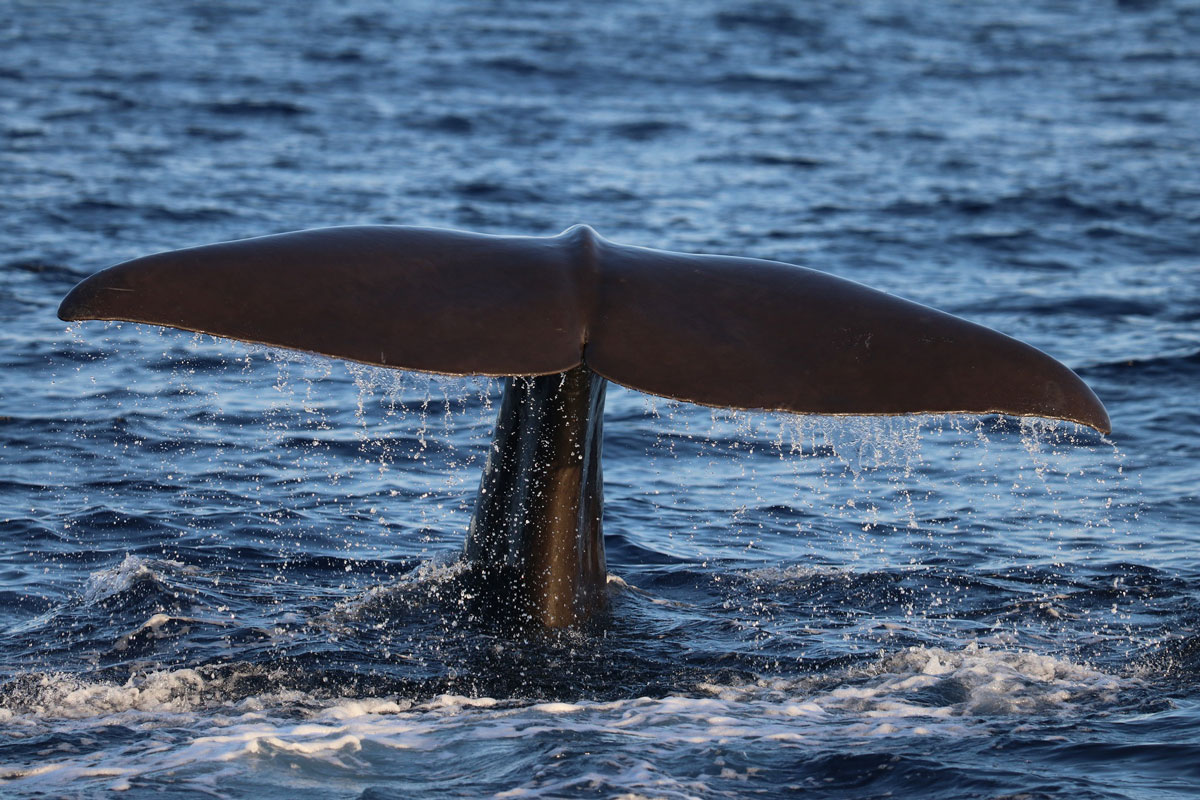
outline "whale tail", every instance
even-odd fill
[[[616,245],[580,225],[552,238],[506,237],[402,227],[345,227],[281,234],[148,256],[109,268],[79,283],[60,304],[60,318],[123,320],[172,327],[380,365],[441,373],[509,376],[466,545],[478,605],[508,618],[554,628],[575,624],[604,603],[606,578],[601,521],[601,432],[606,379],[666,397],[716,406],[823,414],[996,413],[1060,418],[1109,432],[1109,419],[1100,401],[1073,372],[1037,349],[973,323],[830,275],[773,261],[674,253]]]
[[[103,270],[80,283],[63,301],[58,313],[64,320],[105,319],[155,324],[396,368],[442,373],[534,376],[562,372],[582,364],[606,378],[641,391],[712,406],[827,414],[995,413],[1068,419],[1108,433],[1110,423],[1101,402],[1073,372],[1039,350],[982,326],[825,273],[777,262],[711,255],[689,255],[614,244],[579,225],[555,237],[504,237],[420,228],[367,226],[311,230],[222,243],[147,256]]]

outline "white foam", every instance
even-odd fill
[[[42,675],[37,682],[23,691],[19,700],[24,709],[40,717],[78,719],[103,717],[130,711],[163,712],[191,711],[198,707],[207,682],[196,670],[184,669],[168,672],[154,672],[130,679],[123,685],[89,682],[76,676],[63,674]]]
[[[167,560],[153,560],[130,554],[126,554],[122,561],[115,566],[99,570],[91,574],[82,594],[82,599],[88,603],[93,603],[124,591],[143,579],[159,577],[159,572],[164,569],[187,570],[186,565],[179,562]]]
[[[532,706],[533,710],[551,714],[563,714],[570,713],[582,710],[583,706],[571,703],[556,702],[552,703],[543,703]]]
[[[1011,728],[1011,716],[1112,701],[1125,685],[1122,680],[1062,659],[1025,651],[995,650],[973,644],[958,651],[914,646],[844,672],[795,680],[767,679],[741,684],[701,684],[692,694],[604,701],[523,703],[447,694],[419,703],[400,698],[348,698],[321,701],[294,691],[222,703],[223,684],[191,670],[151,673],[120,686],[92,683],[73,676],[45,676],[28,691],[21,710],[9,710],[8,730],[98,727],[119,723],[138,726],[144,741],[115,752],[81,755],[75,752],[48,752],[40,764],[8,769],[2,777],[41,791],[78,790],[90,781],[119,779],[107,789],[136,786],[139,777],[171,771],[173,781],[219,782],[216,772],[251,759],[281,759],[293,769],[335,776],[348,788],[365,788],[372,759],[384,758],[390,772],[406,759],[428,759],[487,741],[488,752],[516,752],[529,737],[632,742],[609,773],[555,781],[549,773],[508,789],[506,797],[617,787],[649,796],[685,796],[694,792],[654,766],[675,747],[721,748],[760,741],[786,748],[895,736],[984,736]]]

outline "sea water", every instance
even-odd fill
[[[1190,797],[1200,793],[1199,417],[1194,396],[1200,380],[1200,6],[1190,2],[662,2],[128,2],[117,4],[10,3],[0,18],[0,536],[0,793],[6,796],[511,797]],[[611,609],[577,631],[513,634],[469,617],[454,576],[498,402],[498,382],[395,373],[132,325],[58,322],[53,309],[75,281],[112,262],[158,250],[321,225],[383,222],[546,236],[579,221],[625,243],[800,262],[959,314],[1033,343],[1076,369],[1109,407],[1112,437],[1068,424],[989,417],[813,418],[714,411],[611,388],[605,422],[605,513]]]

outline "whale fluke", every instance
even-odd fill
[[[619,384],[662,396],[714,406],[828,414],[997,413],[1064,419],[1109,432],[1110,423],[1101,402],[1072,371],[1030,345],[953,316],[825,273],[778,262],[710,255],[689,255],[615,244],[578,225],[555,237],[504,237],[423,228],[363,226],[320,229],[241,240],[146,256],[104,270],[81,282],[62,302],[58,315],[65,320],[102,319],[149,323],[386,366],[438,373],[535,376],[562,372],[582,364]]]
[[[835,276],[778,262],[710,255],[690,255],[613,244],[582,225],[554,237],[505,237],[408,227],[341,227],[266,236],[146,256],[104,270],[77,284],[58,308],[63,320],[106,319],[155,324],[396,368],[452,374],[507,376],[498,419],[465,549],[474,608],[551,628],[579,623],[604,603],[606,574],[602,534],[602,424],[606,379],[666,397],[716,406],[826,414],[999,413],[1065,419],[1109,432],[1106,409],[1072,371],[1039,350],[984,327]]]

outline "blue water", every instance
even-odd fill
[[[17,796],[477,797],[1191,797],[1200,794],[1200,411],[1200,6],[1194,2],[661,2],[147,2],[7,4],[0,18],[0,563],[0,795]],[[1112,437],[1067,424],[992,418],[855,419],[726,414],[612,389],[604,439],[611,612],[578,632],[516,636],[465,618],[453,576],[498,398],[495,382],[400,374],[130,325],[64,325],[53,314],[61,295],[96,268],[156,250],[328,224],[394,223],[545,236],[579,221],[620,242],[799,262],[937,306],[1031,342],[1075,368],[1109,406]]]

